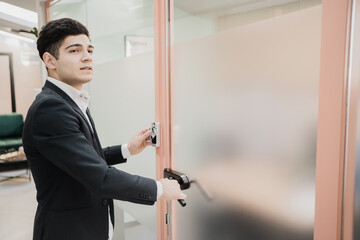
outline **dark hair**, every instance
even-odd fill
[[[40,58],[42,59],[44,52],[48,52],[52,55],[58,60],[59,54],[59,49],[62,43],[66,37],[84,34],[89,37],[89,33],[87,29],[84,25],[77,21],[69,18],[61,18],[63,19],[54,20],[49,22],[44,26],[42,28],[37,41],[37,50],[38,48]]]

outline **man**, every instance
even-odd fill
[[[47,68],[49,76],[41,92],[36,98],[30,108],[24,125],[23,138],[24,149],[36,184],[38,206],[35,218],[33,239],[68,240],[99,240],[112,239],[114,219],[113,199],[117,199],[136,203],[152,205],[159,198],[166,200],[185,199],[186,197],[181,191],[176,180],[161,179],[157,181],[148,178],[132,175],[109,166],[115,164],[126,162],[128,156],[139,153],[151,143],[146,143],[146,138],[152,134],[150,130],[142,129],[125,145],[102,148],[99,141],[93,120],[88,109],[88,94],[82,89],[82,85],[92,80],[93,74],[93,66],[92,55],[94,47],[90,43],[88,30],[80,23],[71,19],[66,18],[50,22],[42,28],[37,43],[39,54]]]

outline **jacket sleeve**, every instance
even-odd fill
[[[36,107],[32,116],[32,132],[33,140],[38,151],[49,161],[85,186],[92,191],[104,197],[151,205],[156,201],[157,192],[157,188],[155,180],[127,173],[110,166],[100,157],[81,131],[78,118],[73,108],[60,99],[52,98],[40,102]],[[107,154],[111,163],[114,156],[118,155],[119,151],[118,147],[113,148],[109,148]]]
[[[103,152],[105,157],[106,162],[110,165],[113,165],[121,163],[124,163],[128,160],[125,158],[123,158],[121,145],[117,145],[115,146],[107,147],[102,149]]]

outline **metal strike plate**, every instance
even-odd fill
[[[152,122],[150,130],[152,130],[152,134],[149,138],[148,141],[151,141],[152,145],[152,146],[156,147],[160,147],[160,122]]]

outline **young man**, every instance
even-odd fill
[[[108,165],[126,162],[127,157],[141,152],[148,144],[145,139],[151,134],[150,130],[144,129],[135,134],[128,144],[110,147],[102,148],[98,138],[94,123],[88,109],[88,93],[81,89],[83,84],[91,81],[93,76],[93,62],[92,55],[94,48],[90,43],[88,30],[82,24],[71,19],[66,18],[50,22],[42,28],[37,43],[39,54],[47,68],[49,76],[41,92],[36,98],[30,108],[24,125],[23,138],[24,149],[36,184],[38,206],[35,218],[33,239],[65,240],[104,240],[112,238],[114,219],[113,199],[117,199],[136,203],[152,205],[159,198],[166,200],[185,199],[186,197],[181,191],[178,184],[175,180],[161,179],[157,181],[143,177],[129,174]]]

